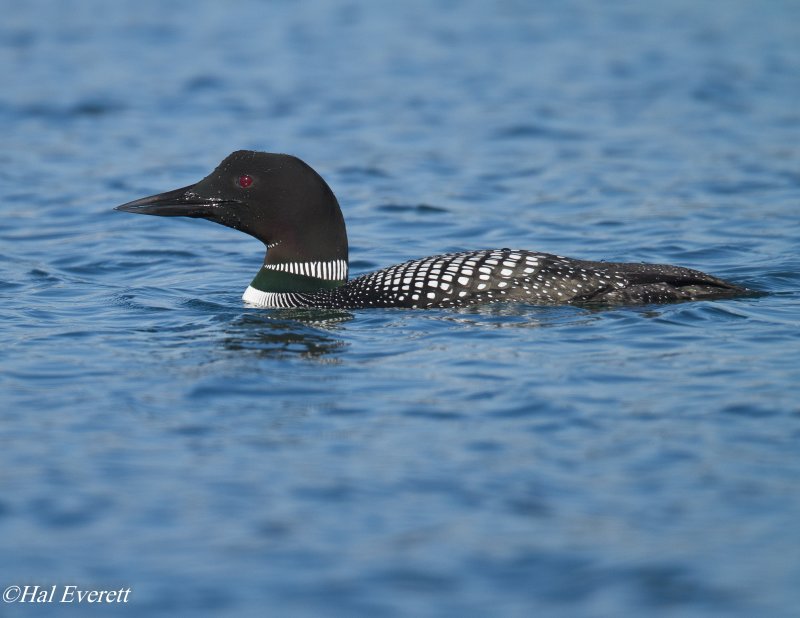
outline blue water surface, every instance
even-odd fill
[[[800,592],[800,4],[791,0],[542,1],[268,2],[263,1],[0,2],[0,533],[0,587],[30,585],[131,590],[128,602],[94,609],[107,616],[682,616],[798,616]],[[259,241],[205,221],[138,217],[111,211],[118,203],[193,183],[240,147],[299,155],[322,174],[337,194],[348,222],[352,274],[455,249],[516,247],[582,258],[673,263],[703,270],[768,294],[759,297],[630,308],[492,306],[459,310],[288,311],[247,309],[239,298],[264,258]],[[79,615],[87,606],[14,603],[0,605],[3,616]]]

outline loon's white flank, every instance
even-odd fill
[[[249,285],[243,295],[242,300],[247,303],[254,306],[266,308],[288,308],[302,306],[295,298],[295,293],[287,292],[267,292],[259,290]]]

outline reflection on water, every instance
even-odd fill
[[[439,318],[462,326],[477,326],[497,328],[543,328],[566,325],[586,325],[601,318],[609,308],[577,306],[539,306],[510,302],[480,306],[460,308],[452,311],[442,312]]]
[[[292,356],[315,359],[341,352],[346,347],[346,343],[335,335],[336,326],[353,319],[353,315],[342,311],[326,310],[292,309],[253,312],[237,316],[226,328],[223,340],[226,349],[237,351],[244,350],[255,353],[259,356],[277,358]]]

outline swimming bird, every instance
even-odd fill
[[[193,185],[128,202],[115,210],[150,215],[202,218],[245,232],[264,242],[267,249],[263,265],[242,296],[247,304],[262,307],[376,308],[381,307],[427,308],[454,307],[511,301],[533,304],[649,304],[689,300],[726,298],[747,293],[745,289],[699,271],[671,265],[585,261],[545,253],[507,248],[450,253],[412,260],[348,280],[348,243],[344,218],[334,193],[315,170],[295,156],[242,150],[228,155],[210,175]]]

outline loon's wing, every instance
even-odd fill
[[[582,298],[576,298],[572,302],[588,302],[645,304],[707,298],[721,298],[739,295],[749,292],[745,289],[703,272],[687,268],[669,265],[656,264],[592,262],[582,262],[586,268],[601,272],[613,273],[625,278],[627,284],[621,288],[614,288],[610,286],[595,290]]]

